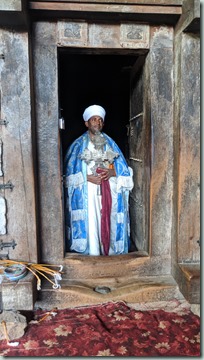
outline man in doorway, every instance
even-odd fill
[[[102,132],[106,112],[104,108],[98,105],[91,105],[83,112],[83,118],[88,131],[75,140],[68,149],[65,158],[65,190],[66,202],[65,213],[67,250],[83,254],[96,255],[106,255],[123,254],[128,253],[130,242],[129,209],[129,193],[133,187],[133,177],[132,170],[128,165],[121,151],[115,142],[106,134]]]

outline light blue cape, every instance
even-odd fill
[[[88,232],[88,205],[87,182],[87,164],[79,158],[84,150],[88,147],[89,138],[88,131],[74,141],[68,149],[65,158],[64,164],[65,186],[65,200],[66,204],[65,209],[66,234],[67,250],[87,254],[89,253]],[[129,223],[129,207],[128,203],[130,190],[133,188],[132,173],[132,169],[129,168],[125,159],[121,151],[115,142],[106,134],[102,133],[106,140],[105,151],[109,147],[111,147],[113,151],[118,153],[120,155],[113,161],[117,179],[117,190],[118,204],[116,222],[116,232],[114,242],[115,254],[120,254],[128,252],[130,230]]]

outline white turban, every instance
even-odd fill
[[[106,112],[104,108],[98,105],[92,105],[85,109],[85,110],[83,114],[83,117],[84,121],[88,121],[92,116],[100,116],[103,120],[104,121],[105,116]]]

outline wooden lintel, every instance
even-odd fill
[[[134,0],[31,0],[34,2],[42,2],[47,3],[45,2],[62,3],[91,3],[95,4],[99,3],[106,4],[112,4],[131,5],[136,5],[136,1]],[[161,5],[172,6],[170,5],[177,6],[182,6],[183,4],[183,0],[137,0],[137,5],[152,5],[156,6]]]
[[[30,1],[29,5],[31,10],[35,10],[58,11],[68,11],[83,12],[81,11],[90,12],[115,13],[130,13],[134,14],[138,13],[143,14],[171,14],[182,15],[182,6],[168,6],[142,5],[134,4],[136,5],[102,4],[79,3],[69,2],[69,3],[62,1],[52,2],[48,2]]]

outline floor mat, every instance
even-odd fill
[[[127,357],[132,356],[140,356],[144,357],[155,356],[200,356],[200,318],[190,311],[178,312],[168,312],[161,309],[153,310],[137,310],[123,302],[110,302],[100,305],[60,310],[55,309],[51,311],[37,310],[33,312],[33,319],[29,322],[24,335],[14,342],[14,346],[8,345],[6,340],[0,341],[0,356],[49,356],[53,357],[64,356],[123,356]]]

